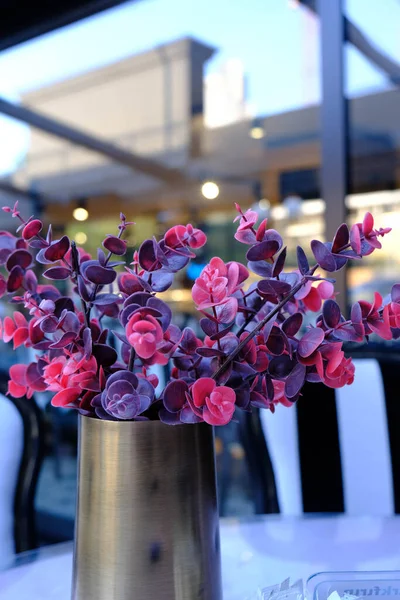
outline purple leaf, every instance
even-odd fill
[[[269,401],[272,402],[274,398],[275,391],[273,383],[271,377],[267,374],[265,375],[266,389],[266,395]],[[280,359],[276,359],[274,360],[278,360]]]
[[[236,240],[237,240],[242,243],[249,245],[253,245],[257,242],[256,235],[251,229],[244,229],[246,230],[241,230],[236,232],[234,236]]]
[[[34,249],[38,249],[47,248],[47,244],[44,240],[35,238],[34,238],[28,241],[29,248],[30,247]]]
[[[227,333],[231,331],[234,325],[234,322],[227,327],[210,336],[210,339],[213,341],[219,340],[223,338]]]
[[[48,260],[46,259],[45,254],[47,247],[40,250],[39,251],[36,255],[36,261],[42,264],[50,264],[54,261]]]
[[[195,334],[191,328],[187,327],[182,331],[182,336],[180,342],[180,346],[186,354],[194,354],[197,348],[197,338]]]
[[[250,248],[247,252],[246,257],[248,261],[259,261],[268,259],[273,257],[279,249],[279,243],[275,240],[268,240],[259,243]]]
[[[347,225],[343,222],[338,228],[334,237],[332,245],[332,253],[337,253],[344,249],[348,245],[349,241],[349,230]]]
[[[59,324],[59,327],[63,327],[64,331],[73,332],[77,334],[81,326],[78,316],[72,311],[65,310],[61,316]]]
[[[174,413],[179,412],[183,407],[186,403],[186,394],[189,390],[187,383],[181,380],[171,381],[166,387],[163,396],[163,403],[165,407],[169,412]]]
[[[279,327],[273,326],[270,333],[269,337],[266,341],[266,345],[268,349],[272,354],[276,356],[280,355],[284,352],[285,346],[285,339]]]
[[[85,269],[85,276],[88,280],[97,285],[105,285],[113,283],[116,277],[116,273],[114,270],[103,267],[99,265],[92,265]]]
[[[335,255],[334,257],[336,265],[336,269],[335,270],[337,271],[344,267],[347,264],[348,260],[346,256],[339,255]]]
[[[255,273],[256,274],[262,277],[271,277],[272,275],[272,265],[268,263],[264,262],[260,262],[250,261],[248,263],[248,269]]]
[[[83,332],[82,339],[83,337],[84,346],[84,350],[86,358],[89,359],[92,353],[92,334],[90,328],[86,327]]]
[[[60,339],[50,345],[50,348],[55,349],[62,349],[64,348],[72,342],[76,337],[76,333],[72,331],[67,331],[69,332],[64,333]]]
[[[180,415],[180,413],[172,413],[165,409],[166,408],[161,407],[158,414],[160,421],[168,425],[177,425],[181,424]]]
[[[165,291],[172,285],[173,279],[173,274],[163,270],[161,270],[152,272],[151,281],[151,288],[155,292],[161,292]]]
[[[273,301],[280,296],[284,296],[291,291],[291,285],[283,281],[266,279],[260,281],[257,286],[259,294]]]
[[[210,337],[216,333],[218,329],[217,324],[213,321],[207,318],[202,318],[200,321],[200,325],[205,334]]]
[[[339,305],[332,299],[329,299],[324,302],[323,309],[322,314],[323,312],[323,317],[326,327],[334,329],[339,323],[341,318],[341,313]]]
[[[218,321],[223,324],[227,324],[232,322],[235,318],[238,310],[238,300],[234,297],[230,297],[228,301],[221,305],[216,306],[216,310]]]
[[[120,296],[116,294],[99,294],[93,302],[94,305],[99,306],[104,306],[109,305],[114,303],[119,304],[123,302],[123,298]]]
[[[141,245],[139,249],[139,263],[142,268],[147,271],[152,271],[160,267],[160,266],[156,257],[153,241],[148,239],[144,241]]]
[[[287,253],[287,249],[285,246],[276,259],[273,266],[272,276],[276,277],[282,272],[285,262]]]
[[[270,376],[276,379],[280,379],[286,377],[294,369],[295,361],[285,354],[280,356],[272,358],[269,364],[268,369]]]
[[[77,284],[78,292],[81,298],[87,303],[90,299],[90,295],[84,282],[83,278],[80,274],[77,279]]]
[[[54,314],[60,319],[61,315],[65,310],[73,312],[74,310],[74,305],[72,299],[68,297],[62,297],[55,300],[55,309]]]
[[[302,247],[298,246],[297,247],[297,261],[299,270],[302,275],[306,274],[310,269],[309,263],[305,253]]]
[[[293,337],[297,334],[301,327],[303,321],[303,317],[301,313],[295,313],[290,316],[283,322],[282,326],[282,330],[288,337]]]
[[[97,251],[97,259],[100,265],[104,267],[106,264],[106,256],[104,252],[101,248],[98,248]]]
[[[0,248],[0,265],[1,265],[5,264],[12,251],[10,249],[6,248],[2,248],[1,250]]]
[[[97,343],[93,345],[93,353],[99,365],[106,367],[113,365],[117,359],[117,354],[115,350],[111,347],[105,344],[97,344]]]
[[[167,253],[167,267],[166,267],[169,271],[173,273],[177,272],[182,269],[189,263],[190,257],[185,256],[180,253],[173,250],[169,249]]]
[[[311,243],[311,248],[315,258],[318,263],[321,267],[327,271],[332,272],[336,270],[337,268],[335,259],[332,255],[328,248],[321,242],[317,240],[313,240]]]
[[[9,256],[6,265],[7,271],[11,271],[14,266],[18,265],[25,270],[31,265],[32,261],[32,257],[29,251],[22,249],[12,252]]]
[[[360,230],[357,224],[356,224],[351,227],[350,234],[350,241],[351,247],[356,254],[360,255],[361,253],[361,241]]]
[[[71,271],[68,269],[64,267],[54,267],[47,269],[42,275],[48,279],[57,280],[63,280],[68,279],[71,275]]]
[[[30,292],[35,293],[37,289],[37,279],[35,274],[33,270],[28,270],[25,274],[25,281],[24,281],[26,289]]]
[[[115,236],[109,235],[111,236],[107,236],[103,242],[103,246],[110,252],[114,254],[119,256],[123,256],[126,252],[127,248],[127,242]]]
[[[45,333],[53,333],[57,330],[58,326],[58,319],[54,316],[50,315],[46,317],[40,322],[40,329]]]
[[[198,349],[196,351],[199,356],[206,357],[225,356],[225,354],[223,351],[219,350],[216,348],[210,348],[205,346],[205,347],[196,348]]]
[[[400,284],[394,284],[391,291],[391,298],[392,302],[400,303]]]
[[[257,391],[253,391],[251,394],[251,405],[255,408],[261,408],[261,409],[270,407],[270,401],[265,397]]]
[[[292,399],[296,397],[300,391],[304,383],[306,374],[306,367],[298,362],[287,378],[285,384],[285,394],[288,399]]]
[[[52,243],[44,252],[44,257],[51,262],[55,262],[62,259],[68,251],[70,246],[70,241],[67,236],[63,236],[60,240]]]
[[[166,331],[171,322],[172,316],[172,312],[169,306],[164,302],[161,299],[151,296],[146,303],[146,310],[157,310],[160,316],[158,318],[162,325],[163,331]]]
[[[19,289],[22,285],[23,282],[24,272],[20,265],[15,265],[11,270],[7,282],[7,292],[14,292]]]
[[[305,358],[311,355],[318,347],[323,341],[325,336],[324,332],[321,328],[317,327],[307,332],[301,339],[298,346],[298,352],[301,357]]]

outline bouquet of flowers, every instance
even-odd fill
[[[382,246],[380,240],[391,228],[375,229],[372,215],[367,213],[362,223],[340,226],[332,242],[311,241],[311,250],[314,260],[311,266],[303,248],[297,247],[297,270],[285,271],[286,250],[279,232],[268,228],[266,219],[257,225],[258,215],[253,210],[242,211],[238,205],[236,240],[247,246],[247,265],[214,257],[204,268],[192,287],[193,301],[201,316],[200,325],[205,335],[202,340],[189,328],[180,329],[172,323],[172,310],[159,296],[173,284],[174,274],[187,266],[195,251],[206,243],[206,234],[191,225],[178,225],[169,229],[161,240],[149,239],[142,243],[129,264],[123,259],[128,249],[123,237],[126,228],[133,225],[122,213],[117,235],[107,235],[94,259],[66,236],[53,240],[51,225],[43,236],[43,222],[34,218],[24,219],[16,206],[2,208],[20,222],[16,236],[4,231],[0,232],[0,295],[25,307],[29,317],[19,310],[4,318],[0,332],[4,341],[34,349],[37,358],[29,364],[15,364],[10,368],[9,395],[20,397],[47,390],[54,392],[52,405],[76,409],[88,417],[111,420],[160,420],[168,424],[207,422],[212,425],[224,425],[232,419],[236,409],[251,411],[253,407],[275,410],[277,403],[289,407],[299,398],[304,382],[322,382],[333,389],[353,382],[355,365],[343,354],[343,341],[363,342],[373,332],[385,340],[400,337],[400,284],[394,285],[387,302],[376,292],[373,304],[363,301],[353,304],[349,320],[343,316],[335,299],[334,279],[324,276],[343,268],[349,259],[361,259]],[[45,266],[43,278],[54,281],[71,280],[73,287],[72,297],[63,295],[54,284],[38,282],[34,269],[35,261]],[[160,394],[156,395],[157,377],[151,371],[153,365],[169,365],[169,380]],[[303,315],[309,311],[318,312],[314,325],[302,331]],[[104,317],[112,317],[117,324],[114,331],[103,326]],[[246,286],[250,270],[260,277],[258,281]]]

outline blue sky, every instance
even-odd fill
[[[64,79],[186,35],[190,35],[217,48],[218,52],[206,68],[210,73],[228,58],[242,59],[247,76],[248,102],[256,114],[269,114],[290,109],[318,99],[319,88],[318,39],[318,24],[306,17],[302,8],[293,9],[290,0],[141,0],[137,2],[129,2],[109,11],[4,52],[0,54],[0,94],[18,102],[22,92]],[[400,0],[346,0],[346,12],[379,47],[393,57],[400,59]],[[0,116],[0,172],[10,171],[21,158],[28,143],[28,133],[25,127]],[[370,65],[356,51],[348,49],[347,54],[348,75],[347,80],[349,93],[353,95],[388,86],[385,77]]]

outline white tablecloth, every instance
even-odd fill
[[[257,588],[279,582],[287,577],[307,579],[313,573],[324,571],[379,570],[400,570],[400,517],[386,518],[360,518],[338,517],[292,519],[276,517],[265,517],[251,521],[224,520],[221,524],[221,536],[224,600],[246,600],[254,594]],[[44,551],[36,561],[0,573],[0,600],[70,600],[70,586],[72,566],[72,546],[55,546]]]

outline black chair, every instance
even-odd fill
[[[275,415],[261,411],[262,431],[268,445],[270,460],[273,466],[274,477],[262,478],[265,471],[265,457],[254,460],[254,480],[257,484],[257,494],[267,507],[274,490],[278,493],[276,500],[282,513],[292,515],[307,513],[336,513],[343,512],[353,515],[377,515],[384,516],[400,512],[400,408],[398,387],[400,367],[400,354],[381,351],[372,355],[367,351],[354,353],[356,376],[354,384],[337,390],[327,388],[321,384],[306,384],[301,398],[293,408],[278,407]],[[256,433],[252,433],[254,450],[257,446],[256,439],[260,432],[256,426]]]
[[[15,408],[22,423],[22,427],[17,427],[16,435],[21,434],[22,438],[20,445],[21,452],[18,471],[14,480],[16,485],[13,491],[13,518],[14,546],[16,554],[22,552],[36,548],[38,543],[35,524],[35,495],[39,473],[44,454],[44,426],[41,411],[33,398],[29,399],[24,398],[15,399],[5,395],[7,385],[8,373],[2,372],[0,376],[0,391],[2,402],[8,402]],[[12,416],[14,411],[5,409],[5,414]],[[14,425],[17,421],[12,417]],[[19,440],[15,440],[16,446]]]

